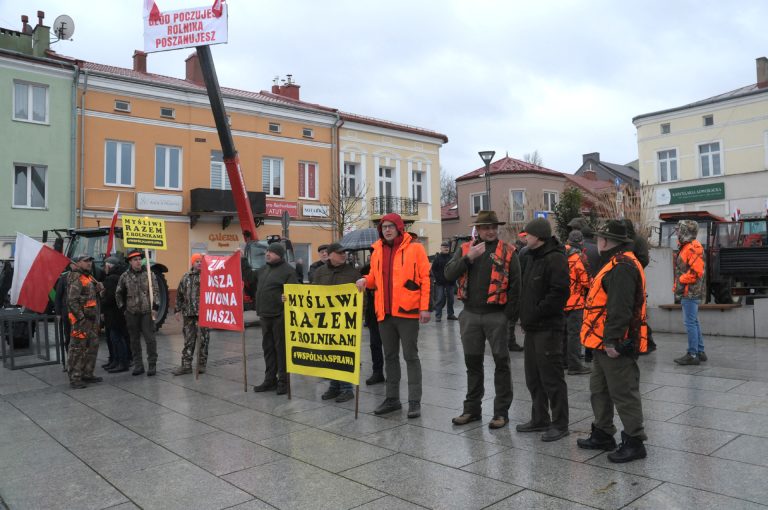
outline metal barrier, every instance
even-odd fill
[[[61,360],[60,346],[61,342],[59,323],[59,318],[56,316],[23,311],[19,309],[0,309],[0,358],[2,358],[4,367],[13,370],[49,365],[59,364]],[[16,348],[16,340],[28,340],[27,348]],[[51,349],[55,352],[55,359],[52,358]]]

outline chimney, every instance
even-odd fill
[[[584,178],[594,181],[597,181],[597,173],[592,167],[591,162],[590,165],[584,170],[583,174],[582,174]],[[585,158],[592,155],[584,155]]]
[[[186,64],[186,75],[185,79],[189,81],[198,85],[204,85],[204,81],[201,68],[198,57],[196,53],[193,53],[185,60]]]
[[[133,56],[133,70],[140,73],[147,74],[147,53],[139,50],[135,50]]]
[[[50,48],[50,27],[43,25],[43,22],[45,13],[42,11],[37,11],[38,23],[35,27],[32,33],[32,55],[38,57],[45,57],[47,52]]]
[[[757,83],[757,87],[761,89],[768,87],[768,58],[764,57],[760,57],[756,59]]]
[[[583,164],[584,164],[590,159],[595,160],[593,161],[599,162],[600,160],[600,153],[598,152],[595,152],[591,153],[583,154]]]
[[[288,98],[298,101],[300,100],[300,94],[299,92],[300,86],[293,81],[291,74],[287,74],[284,85],[278,85],[278,80],[277,76],[273,82],[272,90],[271,88],[272,93]]]
[[[20,31],[24,34],[29,34],[33,33],[31,28],[28,24],[29,18],[26,14],[21,16],[22,26],[22,31]]]

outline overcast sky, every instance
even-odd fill
[[[229,0],[229,44],[211,47],[221,85],[249,90],[269,90],[274,76],[292,74],[301,88],[301,99],[350,112],[423,127],[449,136],[440,156],[442,168],[456,177],[483,165],[476,152],[488,149],[522,159],[524,154],[538,149],[545,167],[572,173],[580,166],[583,153],[600,152],[602,160],[622,164],[638,157],[633,116],[699,100],[755,82],[755,58],[768,54],[765,26],[768,19],[768,1],[757,0],[725,2],[717,0],[656,0],[633,2],[610,0],[487,1],[475,0],[282,0]],[[142,49],[142,0],[0,0],[0,26],[20,30],[20,14],[27,14],[34,22],[37,9],[45,11],[48,26],[60,14],[70,14],[76,25],[74,40],[55,43],[55,51],[81,59],[130,68],[133,49]],[[185,49],[149,55],[148,72],[184,77],[184,60],[193,50]],[[214,0],[157,0],[160,11],[210,4]]]

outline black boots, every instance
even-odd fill
[[[614,452],[607,455],[609,461],[616,463],[623,463],[633,461],[633,460],[646,458],[647,453],[642,440],[636,437],[629,436],[622,431],[621,435],[622,441],[618,449]]]
[[[385,382],[385,378],[382,371],[375,371],[366,381],[366,385],[373,385],[378,383]]]
[[[119,373],[128,371],[129,369],[128,363],[122,362],[124,363],[119,363],[117,364],[112,368],[106,371],[111,374],[114,373]]]
[[[597,428],[592,423],[592,428],[590,436],[585,439],[577,439],[577,443],[578,447],[583,449],[598,450],[612,451],[616,449],[617,445],[613,436],[608,434]]]
[[[149,363],[148,365],[147,374],[145,375],[150,376],[155,376],[156,374],[156,365],[153,363]]]

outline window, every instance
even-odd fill
[[[279,133],[281,132],[281,128],[280,124],[276,123],[269,123],[268,128],[269,132],[275,133]]]
[[[423,189],[424,176],[424,172],[416,171],[412,171],[412,198],[419,202],[424,202]]]
[[[722,175],[720,148],[719,142],[705,144],[699,145],[699,156],[701,168],[701,177],[709,177]]]
[[[17,120],[45,123],[48,123],[48,87],[43,85],[19,82],[14,82],[14,111],[13,118]]]
[[[161,107],[160,110],[160,116],[164,118],[168,118],[173,119],[175,118],[175,110],[174,108],[166,107]]]
[[[37,208],[42,209],[46,207],[47,188],[46,167],[34,165],[20,165],[16,164],[14,170],[14,180],[13,207],[22,208]]]
[[[314,138],[314,133],[313,129],[309,128],[303,128],[302,131],[302,136],[306,138]]]
[[[379,197],[393,197],[393,179],[394,169],[387,167],[379,167]]]
[[[119,186],[133,186],[134,143],[107,140],[105,146],[105,184]]]
[[[660,182],[669,182],[678,180],[677,169],[677,162],[676,149],[669,149],[671,150],[659,151],[657,154],[658,160],[659,176]]]
[[[114,105],[114,109],[117,111],[126,112],[130,112],[131,110],[129,101],[121,100],[115,100]]]
[[[159,188],[180,190],[182,174],[181,169],[181,148],[175,147],[157,145],[155,157],[155,187]]]
[[[671,128],[670,123],[662,123],[660,126],[660,130],[661,134],[669,134],[671,130]]]
[[[557,192],[553,192],[543,191],[543,200],[545,209],[544,210],[548,212],[554,212],[558,200],[558,196]]]
[[[357,173],[358,169],[355,163],[344,163],[344,172],[342,186],[342,196],[347,197],[357,197],[357,181],[358,175]]]
[[[299,180],[299,198],[314,199],[318,198],[317,187],[318,189],[318,177],[317,164],[309,162],[299,162],[298,174]]]
[[[266,192],[268,196],[282,196],[283,188],[283,164],[282,160],[273,158],[262,158],[262,191]]]
[[[471,215],[476,216],[479,212],[479,211],[488,209],[488,204],[487,197],[486,193],[478,193],[476,194],[471,194],[470,197]]]
[[[707,115],[703,116],[703,126],[707,127],[708,126],[713,126],[714,122],[713,115]]]
[[[525,190],[511,190],[510,193],[511,215],[511,222],[516,223],[526,222],[525,201]]]
[[[223,151],[211,151],[210,175],[211,187],[212,189],[225,190],[231,190],[231,186],[223,159]]]

